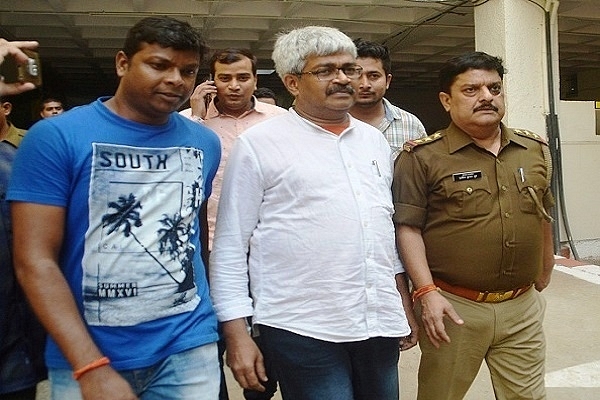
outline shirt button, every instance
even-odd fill
[[[510,213],[509,212],[505,212],[504,215],[507,219],[508,218],[510,217]]]
[[[506,191],[507,189],[508,188],[504,185],[502,185],[501,188],[502,191]]]

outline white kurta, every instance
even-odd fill
[[[225,321],[252,315],[253,322],[287,330],[305,336],[333,342],[356,341],[378,336],[391,337],[408,335],[410,331],[395,284],[395,274],[403,271],[395,246],[391,190],[392,166],[390,147],[378,130],[352,117],[350,126],[339,137],[302,118],[292,110],[251,127],[238,138],[231,153],[225,172],[210,263],[212,297],[219,320]],[[248,277],[252,296],[248,292]]]

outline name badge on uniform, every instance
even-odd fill
[[[477,179],[482,177],[482,173],[479,169],[478,171],[474,171],[462,172],[452,174],[453,181],[457,182],[460,181],[470,180]]]

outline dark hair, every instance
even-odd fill
[[[40,112],[44,111],[45,105],[51,102],[55,102],[60,103],[64,108],[64,102],[61,100],[56,98],[50,97],[46,97],[39,103],[39,107],[38,107]]]
[[[49,97],[42,99],[41,103],[42,109],[44,105],[51,102],[56,102],[61,104],[62,106],[63,102],[63,101],[56,98]]]
[[[361,38],[358,38],[353,41],[357,49],[358,57],[366,58],[367,57],[381,60],[385,74],[391,74],[391,61],[388,48],[383,45],[378,43],[365,40]]]
[[[275,100],[277,100],[277,98],[275,92],[269,88],[264,87],[260,87],[262,88],[258,88],[254,93],[254,96],[258,98],[271,98]]]
[[[471,69],[493,71],[493,70],[497,71],[502,80],[505,70],[502,64],[503,62],[501,58],[492,56],[486,53],[476,51],[457,56],[452,58],[446,62],[440,71],[439,76],[439,87],[441,92],[450,93],[450,86],[454,83],[456,76],[465,72]]]
[[[208,49],[199,31],[192,27],[189,23],[165,16],[148,17],[141,20],[134,25],[128,32],[123,48],[123,52],[130,58],[140,50],[142,43],[152,44],[156,43],[165,48],[170,47],[176,50],[193,51],[198,52],[201,62],[204,57]]]
[[[233,48],[229,48],[224,50],[216,52],[213,54],[210,60],[210,66],[211,74],[215,75],[215,64],[218,62],[224,64],[231,64],[241,60],[245,57],[246,58],[250,59],[252,66],[252,72],[255,77],[257,73],[257,58],[249,50]]]
[[[62,100],[60,100],[54,97],[45,97],[43,101],[42,99],[42,104],[50,103],[53,102],[62,104]]]

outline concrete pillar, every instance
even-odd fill
[[[553,5],[558,6],[558,0],[539,0],[535,3],[527,0],[490,0],[474,9],[475,26],[475,43],[476,49],[502,58],[507,72],[504,77],[504,83],[506,94],[507,110],[504,121],[507,126],[528,129],[546,137],[546,117],[550,112],[549,101],[545,19],[546,7]],[[558,96],[558,73],[553,73],[555,92]],[[552,29],[553,43],[558,43],[556,28]],[[554,28],[557,23],[557,16],[554,11],[551,18]],[[558,60],[558,51],[553,49]],[[559,71],[556,62],[555,71]]]
[[[504,80],[507,108],[504,123],[511,127],[529,129],[548,139],[555,166],[558,165],[558,110],[559,95],[557,11],[559,0],[490,0],[474,8],[476,49],[501,57],[507,70]],[[552,189],[558,203],[551,213],[555,220],[553,224],[555,254],[559,251],[561,231],[559,214],[563,207],[558,195],[562,190],[556,171],[552,178]],[[547,68],[550,63],[552,68]],[[548,27],[546,21],[548,15]]]

